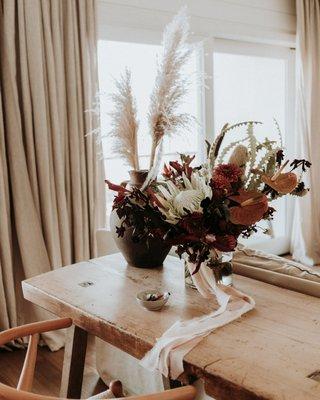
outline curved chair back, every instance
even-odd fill
[[[31,393],[35,369],[38,343],[40,334],[46,332],[70,327],[72,324],[72,319],[68,318],[63,318],[59,319],[33,323],[10,329],[0,333],[0,346],[18,338],[29,336],[29,344],[25,359],[20,376],[17,388],[13,388],[0,383],[0,400],[68,400],[59,398]],[[194,400],[196,393],[195,388],[191,386],[188,386],[170,390],[155,394],[129,397],[125,400]],[[117,398],[120,400],[125,398]]]

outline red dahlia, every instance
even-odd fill
[[[228,189],[230,186],[230,182],[225,176],[218,174],[214,174],[212,178],[213,186],[215,189]]]
[[[213,178],[215,181],[215,176],[219,176],[223,177],[230,183],[234,183],[238,181],[242,174],[242,171],[237,165],[233,164],[221,164],[214,168],[213,174]]]

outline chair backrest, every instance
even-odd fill
[[[25,325],[7,330],[0,333],[0,346],[18,338],[29,336],[29,343],[28,348],[19,380],[18,384],[16,389],[7,386],[0,383],[0,399],[7,400],[11,400],[34,399],[38,398],[44,399],[44,396],[38,397],[33,397],[37,395],[30,393],[32,387],[37,355],[37,351],[40,333],[71,327],[73,319],[67,318],[58,319],[38,322]]]
[[[196,395],[196,389],[192,386],[187,386],[178,388],[165,391],[160,393],[137,396],[133,396],[124,398],[116,398],[119,400],[194,400]],[[3,400],[68,400],[55,397],[41,395],[15,389],[2,384],[0,384],[0,399]]]
[[[0,333],[0,346],[18,338],[29,336],[29,344],[17,388],[13,388],[0,383],[0,400],[64,400],[59,398],[31,393],[37,354],[37,349],[40,333],[66,328],[72,326],[72,320],[69,318],[58,319],[33,323],[10,329]],[[195,387],[187,386],[170,390],[155,394],[129,397],[125,400],[194,400],[196,393]]]

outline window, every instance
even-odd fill
[[[253,119],[264,123],[255,129],[260,140],[266,137],[278,140],[278,136],[272,119],[277,120],[284,135],[284,142],[287,154],[292,153],[292,146],[294,90],[294,58],[291,49],[259,44],[254,44],[218,39],[204,41],[203,52],[196,52],[186,69],[186,73],[192,74],[196,71],[210,77],[206,81],[206,88],[200,88],[196,78],[193,81],[188,95],[181,111],[194,115],[199,122],[190,133],[183,133],[173,138],[167,138],[164,144],[164,155],[163,162],[178,158],[178,153],[196,154],[198,163],[203,160],[205,149],[204,140],[205,136],[211,142],[226,121],[230,123]],[[103,94],[101,101],[101,120],[103,133],[110,130],[110,119],[108,115],[112,106],[109,96],[114,90],[113,79],[117,79],[127,66],[132,72],[133,90],[137,100],[138,118],[140,122],[139,149],[141,167],[146,169],[149,161],[151,142],[146,119],[150,95],[156,75],[157,59],[161,54],[161,47],[156,42],[151,44],[108,40],[99,40],[98,48],[100,89]],[[289,237],[292,206],[288,198],[277,201],[275,205],[278,211],[274,220],[270,226],[262,226],[271,229],[272,235],[267,236],[259,232],[246,241],[247,244],[276,254],[282,254],[289,251]],[[106,172],[106,177],[117,184],[128,179],[128,167],[112,153],[112,143],[109,137],[103,141]],[[107,193],[109,213],[114,193]],[[231,133],[225,142],[234,140]]]

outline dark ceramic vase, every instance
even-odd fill
[[[115,210],[113,210],[110,217],[110,227],[113,238],[116,244],[128,263],[128,265],[141,268],[154,268],[161,267],[170,250],[171,246],[165,245],[162,240],[154,238],[149,238],[148,243],[145,240],[138,243],[132,242],[132,236],[133,228],[126,228],[123,238],[118,236],[116,232],[116,227],[120,225],[120,220]],[[148,173],[145,169],[140,171],[130,171],[130,180],[127,185],[130,187],[135,187],[140,188],[145,180]]]

